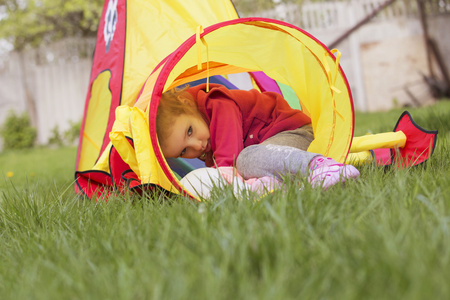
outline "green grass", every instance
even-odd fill
[[[406,110],[410,112],[414,120],[417,123],[424,128],[430,130],[438,130],[442,133],[447,134],[450,127],[450,101],[448,100],[442,100],[431,106],[416,108],[400,108],[391,110],[386,112],[368,113],[356,113],[355,120],[355,136],[360,136],[369,133],[373,133],[388,132],[393,130],[402,112]]]
[[[65,147],[57,149],[41,148],[22,150],[6,151],[0,154],[0,191],[8,186],[13,185],[19,187],[40,183],[44,185],[57,185],[59,186],[73,182],[76,156],[76,148],[72,147]]]
[[[414,119],[426,129],[440,129],[435,154],[425,165],[407,170],[395,170],[365,166],[361,168],[361,179],[323,192],[306,188],[301,191],[296,187],[300,179],[289,181],[287,190],[274,193],[258,201],[252,196],[236,199],[228,188],[217,192],[210,202],[197,204],[180,197],[171,199],[155,194],[143,198],[132,196],[111,199],[108,203],[95,203],[77,198],[72,187],[75,148],[47,149],[0,154],[0,249],[0,299],[450,299],[450,293],[450,165],[450,102],[442,102],[432,107],[411,110]],[[355,135],[392,130],[401,111],[372,114],[357,114]],[[7,172],[14,172],[14,177],[7,177]]]

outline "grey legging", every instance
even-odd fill
[[[279,179],[284,175],[301,173],[306,174],[310,161],[319,154],[305,151],[314,139],[312,128],[309,124],[298,129],[281,132],[259,144],[249,146],[243,149],[236,160],[236,166],[237,170],[245,179],[252,178],[257,178],[265,176],[274,176]]]

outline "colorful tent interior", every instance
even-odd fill
[[[404,149],[407,142],[406,128],[417,127],[407,113],[396,132],[358,138],[353,138],[354,118],[352,95],[344,73],[339,64],[340,53],[336,50],[332,51],[308,33],[290,24],[274,20],[258,18],[239,18],[231,1],[221,0],[202,2],[195,0],[165,1],[160,0],[106,0],[99,29],[77,158],[76,191],[91,198],[100,197],[115,190],[140,190],[157,186],[174,193],[182,193],[200,200],[185,190],[178,180],[191,170],[203,166],[200,160],[165,159],[161,153],[156,133],[156,112],[162,93],[172,88],[187,84],[192,86],[202,82],[214,82],[223,84],[230,88],[256,88],[262,91],[273,91],[281,93],[293,107],[302,110],[311,117],[315,138],[308,150],[331,157],[338,161],[357,164],[374,159],[374,149],[378,149],[376,160],[381,164],[390,164],[394,153],[392,149],[399,146]],[[435,133],[421,130],[428,138],[426,147],[420,150],[421,155],[403,155],[416,164],[427,159],[434,149]]]

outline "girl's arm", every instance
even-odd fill
[[[234,101],[224,98],[220,98],[214,97],[214,99],[210,99],[206,106],[210,120],[211,145],[215,163],[218,167],[225,166],[234,166],[237,156],[244,149],[243,138],[243,124],[242,115],[238,107]]]

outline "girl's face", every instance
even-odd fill
[[[189,158],[198,158],[204,156],[207,152],[211,151],[210,136],[209,128],[203,118],[199,115],[188,115],[184,114],[175,118],[173,123],[171,132],[168,137],[165,138],[165,142],[161,145],[161,149],[165,158],[174,158],[178,157]]]

